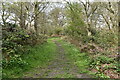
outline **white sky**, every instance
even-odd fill
[[[0,0],[0,2],[8,2],[6,1],[11,2],[22,2],[20,1],[24,2],[28,2],[41,1],[45,2],[45,1],[49,2],[47,1],[52,2],[64,2],[64,1],[77,2],[81,0],[78,0]],[[114,2],[118,2],[120,0],[89,0],[89,1],[101,2],[109,2],[107,1]],[[82,0],[83,1],[88,1],[88,0]]]

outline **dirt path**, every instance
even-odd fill
[[[89,78],[88,75],[84,74],[79,74],[78,72],[78,68],[75,66],[73,64],[67,57],[65,53],[64,49],[60,43],[56,41],[54,41],[57,46],[57,49],[56,56],[55,60],[52,61],[50,65],[46,68],[37,68],[35,72],[37,71],[37,73],[34,73],[33,71],[32,76],[33,74],[32,78]],[[24,76],[27,77],[29,76]]]

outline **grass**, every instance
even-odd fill
[[[62,45],[65,50],[66,54],[68,57],[73,63],[75,65],[79,68],[79,73],[89,73],[88,66],[89,68],[89,58],[87,54],[88,53],[81,53],[77,47],[76,46],[64,41],[60,40],[58,41],[62,43],[60,44],[64,44]]]
[[[74,76],[73,75],[68,73],[63,73],[65,74],[60,74],[55,76],[54,78],[74,78]]]
[[[58,37],[52,37],[47,40],[53,41],[51,40],[57,40],[58,41],[62,38]]]
[[[17,67],[13,66],[13,68],[9,69],[3,69],[4,76],[2,77],[9,78],[18,78],[23,76],[24,75],[30,76],[30,78],[34,74],[39,73],[38,69],[35,68],[44,68],[48,66],[51,61],[55,58],[56,48],[57,47],[55,43],[53,41],[55,40],[62,44],[63,49],[64,47],[65,54],[67,57],[67,58],[71,60],[71,63],[66,63],[69,64],[73,64],[77,66],[79,70],[78,71],[79,73],[83,73],[92,74],[88,69],[89,68],[90,60],[89,55],[88,57],[87,53],[81,53],[79,49],[74,45],[69,43],[70,42],[66,42],[59,38],[54,37],[56,38],[50,38],[46,41],[48,42],[41,45],[37,45],[33,47],[29,47],[28,49],[30,50],[29,53],[24,54],[22,58],[22,60],[26,62],[27,63],[29,64],[25,66],[21,68],[22,67]],[[54,77],[57,78],[67,77],[65,78],[75,77],[72,75],[67,73],[63,73],[65,74],[61,74]],[[25,74],[28,72],[32,72],[33,74]],[[67,68],[66,69],[67,71]]]
[[[64,41],[60,40],[58,41],[62,43],[60,44],[64,44],[62,45],[65,50],[66,54],[66,56],[67,54],[69,58],[73,63],[75,65],[79,68],[79,73],[86,73],[94,77],[95,78],[99,77],[98,76],[102,78],[110,78],[102,73],[97,74],[92,72],[88,70],[90,67],[91,58],[89,57],[88,53],[81,53],[79,49],[74,45]],[[108,63],[114,60],[110,59],[109,59],[103,56],[99,56],[102,57],[98,59],[102,59],[103,62],[108,62]]]
[[[97,77],[96,73],[94,73],[90,71],[89,72],[90,64],[91,60],[88,54],[89,53],[81,53],[79,49],[74,45],[70,43],[60,40],[58,41],[62,43],[60,44],[64,44],[62,45],[65,50],[66,54],[68,57],[73,63],[73,64],[77,66],[79,70],[78,72],[81,73],[85,73],[91,75],[91,77],[97,78]],[[104,76],[105,79],[107,77],[103,74],[99,74],[100,76]]]
[[[47,43],[45,43],[41,45],[37,45],[33,47],[29,47],[28,49],[30,50],[29,53],[24,54],[22,58],[22,60],[26,62],[27,63],[29,64],[25,66],[21,68],[22,67],[15,67],[15,66],[14,64],[13,68],[9,69],[3,69],[3,75],[4,73],[3,78],[17,78],[23,76],[25,72],[27,72],[31,70],[31,71],[35,68],[39,67],[43,67],[47,66],[52,59],[54,59],[54,57],[56,50],[56,46],[53,41],[52,43],[52,40],[54,39],[48,39]]]

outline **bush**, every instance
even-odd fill
[[[29,38],[29,35],[25,32],[23,30],[19,30],[14,32],[7,32],[5,29],[3,32],[2,45],[3,58],[7,58],[6,57],[10,58],[10,56],[14,56],[14,55],[25,51],[24,46]]]
[[[21,55],[15,55],[14,57],[13,55],[9,61],[5,59],[2,61],[2,62],[3,69],[11,69],[15,67],[19,67],[22,68],[28,65],[28,63],[22,60],[20,56]]]
[[[2,34],[3,32],[2,37],[3,35],[2,40],[2,46],[3,62],[3,68],[9,68],[15,66],[19,66],[21,67],[27,64],[27,63],[22,60],[20,56],[22,56],[22,55],[27,53],[28,51],[27,46],[33,46],[39,43],[42,43],[46,41],[47,37],[48,36],[41,35],[43,34],[37,35],[34,33],[29,33],[24,29],[22,29],[12,24],[11,25],[9,24],[11,26],[3,27]],[[12,29],[12,31],[10,30],[8,29]]]
[[[106,48],[113,47],[117,45],[118,45],[118,41],[117,43],[118,39],[117,34],[114,33],[110,31],[101,31],[96,35],[94,36],[95,42],[101,46],[101,47]]]
[[[55,34],[60,35],[62,32],[62,28],[56,28],[55,30]]]
[[[90,66],[93,67],[97,66],[98,65],[105,64],[109,64],[114,62],[114,58],[110,58],[106,56],[102,55],[100,56],[99,56],[93,59],[91,59]]]

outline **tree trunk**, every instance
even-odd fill
[[[38,17],[37,13],[38,7],[38,3],[36,1],[34,8],[35,17],[34,18],[34,26],[36,33],[37,36],[38,34],[38,28],[37,17]]]
[[[25,22],[25,13],[23,13],[23,3],[21,1],[21,7],[20,20],[20,25],[22,29],[26,29]]]

